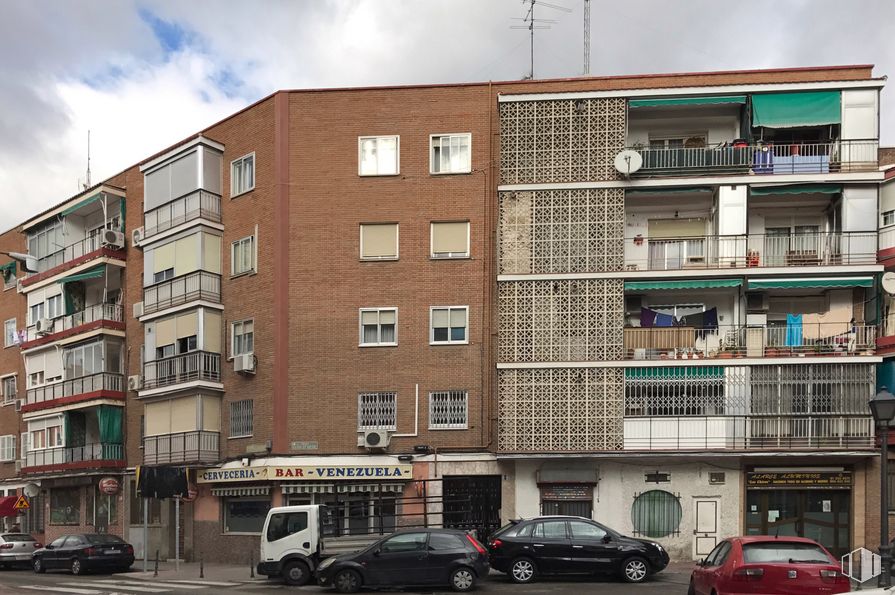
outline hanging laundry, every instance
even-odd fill
[[[675,318],[671,315],[657,312],[656,315],[654,325],[656,327],[671,327],[675,325]]]
[[[655,319],[657,313],[649,308],[641,307],[640,322],[641,327],[647,328],[655,326]]]
[[[852,328],[852,313],[851,308],[847,307],[839,307],[822,314],[806,314],[803,321],[804,327],[804,338],[807,340],[816,340],[847,334]]]
[[[803,344],[802,322],[803,317],[802,314],[787,314],[787,321],[785,341],[785,345],[789,347],[800,346]]]

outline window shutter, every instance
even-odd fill
[[[706,228],[705,219],[699,218],[689,218],[685,219],[668,219],[650,220],[648,223],[648,239],[674,239],[688,237],[698,237],[706,235]]]
[[[432,311],[432,326],[436,328],[444,328],[449,326],[449,309],[437,309]]]
[[[365,224],[361,226],[362,240],[362,258],[393,258],[398,256],[397,245],[398,224]]]
[[[465,327],[466,325],[467,313],[465,309],[461,309],[452,309],[450,312],[450,327]]]
[[[176,242],[172,242],[157,248],[153,251],[153,272],[156,273],[175,267]]]
[[[396,320],[396,312],[393,310],[383,310],[379,312],[379,321],[381,325],[391,324],[395,324]]]
[[[445,254],[463,254],[468,253],[468,234],[469,222],[454,222],[448,223],[442,222],[432,224],[432,251],[434,255]]]

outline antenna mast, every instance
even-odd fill
[[[551,4],[538,0],[523,0],[523,4],[529,4],[528,11],[525,17],[521,18],[517,18],[514,20],[521,20],[528,24],[523,26],[512,26],[511,29],[527,29],[530,34],[530,69],[528,79],[533,81],[534,75],[534,29],[550,29],[549,25],[538,25],[535,23],[544,23],[555,24],[559,21],[548,19],[535,19],[534,13],[535,3],[557,10],[567,12],[572,12],[567,8]]]
[[[584,0],[584,40],[583,44],[584,50],[584,70],[583,75],[590,75],[590,26],[591,22],[590,13],[590,0]]]
[[[88,130],[87,139],[87,160],[86,183],[84,186],[85,190],[91,186],[91,181],[90,158],[90,130]]]

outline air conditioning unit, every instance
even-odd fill
[[[247,374],[255,374],[255,358],[253,354],[243,354],[234,356],[233,363],[235,372]]]
[[[747,313],[756,313],[767,312],[769,309],[769,302],[767,294],[759,293],[746,293],[747,305]]]
[[[390,438],[390,433],[386,430],[366,430],[363,434],[363,446],[369,449],[384,449],[389,446]]]
[[[140,375],[133,375],[128,377],[128,391],[138,391],[143,387],[142,378]]]
[[[124,248],[125,244],[125,237],[122,232],[110,229],[105,229],[103,232],[103,245],[113,248],[118,249]]]
[[[142,227],[137,228],[132,231],[132,245],[135,247],[139,247],[142,242],[144,235],[144,227],[140,226]]]
[[[23,465],[23,461],[21,460],[16,460],[15,463],[15,471],[17,474],[20,473]]]
[[[133,314],[134,318],[140,318],[144,313],[144,302],[140,301],[133,304],[132,309],[133,307]]]
[[[21,411],[23,400],[21,399],[16,399],[15,402],[15,411],[17,412]]]
[[[44,336],[51,333],[53,330],[53,321],[49,319],[43,318],[36,321],[35,327],[36,333],[41,336]]]

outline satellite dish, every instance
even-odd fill
[[[636,172],[642,167],[643,161],[641,154],[636,151],[629,149],[627,149],[620,152],[616,157],[614,161],[615,168],[621,173],[626,176]]]
[[[895,295],[895,272],[887,272],[882,275],[881,284],[882,288],[887,294],[891,295]]]
[[[40,490],[39,486],[33,483],[29,483],[24,486],[23,490],[24,496],[31,498],[35,497],[39,494]]]

